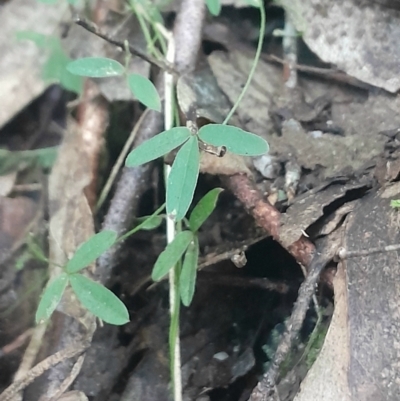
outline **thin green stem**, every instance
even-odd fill
[[[177,363],[180,369],[180,352],[179,333],[180,301],[179,280],[181,268],[181,261],[173,268],[173,273],[170,277],[170,287],[173,280],[172,291],[170,289],[170,318],[169,339],[170,361],[171,382],[173,387],[174,399],[176,399],[176,391],[181,392],[175,387],[180,386],[180,378],[177,378],[176,369]]]
[[[169,287],[170,319],[169,341],[170,349],[170,365],[171,379],[173,390],[173,397],[174,401],[182,401],[182,395],[181,360],[180,352],[179,315],[180,308],[179,287],[179,278],[181,266],[180,262],[169,271]],[[165,129],[169,129],[173,126],[174,116],[174,87],[173,76],[165,71],[164,76],[165,97],[164,108],[164,121]],[[167,216],[167,242],[171,243],[175,237],[177,232],[182,231],[182,224]],[[166,55],[166,61],[173,63],[175,56],[175,43],[172,35],[168,36],[168,49]],[[171,170],[171,166],[166,165],[164,170],[165,174],[165,181],[168,182],[169,175]]]
[[[129,44],[128,40],[126,40],[124,41],[125,53],[125,58],[124,63],[125,71],[125,75],[127,75],[127,73],[130,61],[132,57],[132,56],[129,50]]]
[[[243,98],[248,89],[255,72],[257,66],[260,58],[265,34],[266,16],[264,6],[260,0],[260,13],[261,19],[259,37],[256,53],[248,78],[244,87],[237,100],[229,113],[222,124],[227,124],[231,117],[232,117]]]
[[[143,33],[144,34],[148,49],[150,53],[150,54],[154,55],[154,47],[152,43],[152,39],[149,31],[146,22],[141,14],[141,12],[135,8],[134,9]]]
[[[163,210],[165,207],[165,203],[162,205],[147,219],[137,226],[120,237],[118,238],[116,242],[120,242],[124,240],[138,231],[145,225],[147,221],[155,216],[159,215]]]

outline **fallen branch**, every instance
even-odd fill
[[[272,399],[275,389],[281,363],[285,360],[290,351],[292,344],[297,337],[302,326],[320,276],[321,272],[328,262],[334,258],[341,239],[341,229],[339,228],[330,235],[321,239],[317,247],[316,251],[309,267],[309,271],[304,281],[300,287],[297,300],[294,305],[292,313],[286,325],[286,329],[279,344],[269,369],[264,375],[262,379],[254,389],[250,397],[249,401],[267,401]]]
[[[254,217],[256,223],[261,227],[279,243],[286,247],[281,243],[279,230],[280,226],[280,212],[265,199],[255,184],[253,180],[246,175],[236,174],[223,179],[226,185],[237,198],[241,201],[248,213]],[[315,252],[315,245],[307,238],[303,236],[301,238],[289,246],[287,250],[296,260],[299,263],[306,267],[310,265],[312,259]]]

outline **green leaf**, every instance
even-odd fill
[[[160,216],[146,216],[136,219],[139,223],[140,227],[140,229],[145,230],[152,230],[160,226],[163,220],[164,219]]]
[[[180,275],[180,294],[182,302],[185,306],[189,306],[193,298],[195,290],[197,271],[199,251],[199,245],[197,236],[195,236],[193,240],[189,245],[184,258],[182,269]]]
[[[29,235],[27,239],[27,245],[31,255],[32,255],[37,259],[43,262],[47,262],[49,261],[44,254],[43,250],[40,247],[35,241],[34,237],[31,235]]]
[[[21,254],[19,255],[15,261],[15,268],[17,271],[21,271],[25,266],[28,261],[32,259],[32,256],[28,250],[26,250]]]
[[[71,73],[76,75],[89,77],[96,78],[109,77],[122,75],[124,73],[125,69],[120,63],[112,59],[107,58],[89,57],[87,58],[81,58],[73,61],[67,65],[67,70]]]
[[[166,206],[167,214],[178,221],[184,217],[192,201],[199,173],[199,150],[197,137],[193,136],[181,147],[177,154],[171,169],[167,184],[166,195]]]
[[[129,322],[129,314],[127,308],[118,297],[104,286],[91,280],[80,274],[74,274],[70,276],[71,286],[77,297],[84,307],[88,309],[91,313],[107,323],[117,325],[122,325]]]
[[[44,168],[51,168],[54,164],[56,160],[59,148],[58,146],[54,147],[51,147],[34,150],[28,151],[22,151],[25,152],[30,152],[30,153],[34,159],[38,164],[39,165]]]
[[[158,8],[161,8],[163,2],[150,2],[147,0],[135,0],[130,2],[135,6],[136,11],[136,12],[140,10],[140,13],[143,14],[143,17],[154,26],[155,23],[159,23],[165,25],[162,15]],[[164,4],[165,4],[170,0],[167,0]],[[141,6],[139,7],[136,8],[136,6]]]
[[[154,281],[158,281],[164,277],[168,273],[170,269],[174,267],[181,257],[193,239],[193,233],[190,231],[183,231],[178,233],[174,240],[169,244],[159,256],[154,266],[152,273],[152,278]]]
[[[116,241],[117,237],[117,233],[113,231],[109,230],[105,230],[98,233],[90,238],[85,242],[80,245],[73,256],[68,262],[66,266],[66,271],[69,273],[74,273],[84,268],[94,261],[112,246]]]
[[[189,129],[185,127],[176,127],[163,132],[146,141],[133,150],[127,157],[125,165],[131,167],[143,164],[156,159],[168,153],[184,143],[191,135]]]
[[[0,149],[0,173],[1,175],[9,173],[10,171],[21,170],[35,164],[35,163],[41,166],[41,167],[48,168],[52,166],[55,160],[57,155],[58,147],[50,147],[52,148],[47,148],[23,151],[14,151],[12,152],[5,149]]]
[[[141,75],[137,74],[130,74],[127,79],[129,87],[132,92],[138,101],[148,108],[161,112],[161,101],[157,90],[152,82],[148,79]]]
[[[43,293],[36,312],[35,319],[36,323],[40,323],[47,320],[52,314],[61,300],[63,294],[68,283],[68,276],[66,273],[62,273],[62,274],[55,278],[50,281],[46,287]]]
[[[45,82],[55,82],[60,83],[62,87],[70,91],[74,92],[78,94],[82,93],[83,85],[83,78],[79,76],[73,74],[67,70],[67,66],[71,61],[71,60],[64,51],[61,47],[61,43],[58,47],[53,49],[50,54],[42,69],[42,76]]]
[[[83,84],[83,78],[72,74],[66,69],[71,60],[62,47],[61,42],[56,36],[39,34],[40,33],[29,31],[19,31],[17,34],[17,40],[28,40],[32,41],[40,48],[46,49],[49,53],[41,72],[43,80],[47,83],[59,83],[64,88],[79,94],[82,92]]]
[[[214,188],[205,195],[197,204],[194,208],[190,216],[189,221],[189,225],[192,232],[196,232],[201,226],[207,218],[208,218],[215,208],[219,195],[223,190],[222,188]]]
[[[265,154],[269,151],[268,143],[261,137],[243,130],[237,127],[219,124],[210,124],[202,127],[199,131],[198,135],[206,143],[216,146],[226,146],[227,150],[238,155],[251,156],[256,156]]]
[[[220,0],[206,0],[206,4],[209,11],[212,15],[217,16],[220,14],[221,9],[221,5]]]
[[[19,40],[29,40],[33,42],[40,48],[48,48],[54,45],[54,37],[46,35],[33,31],[26,30],[24,31],[20,31],[16,32],[16,39]]]
[[[393,208],[400,208],[400,201],[399,199],[395,199],[390,201],[390,206]]]

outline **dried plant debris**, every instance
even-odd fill
[[[346,195],[352,191],[359,191],[359,198],[371,186],[373,181],[368,176],[361,179],[358,178],[351,180],[345,177],[334,179],[328,183],[324,184],[309,191],[303,195],[296,198],[292,205],[290,205],[286,213],[282,214],[281,223],[281,236],[282,242],[288,246],[297,240],[315,223],[324,215],[324,211],[332,204],[340,205],[340,200],[343,204],[351,199],[346,199]],[[309,234],[315,234],[314,232]]]
[[[87,155],[82,144],[82,132],[74,122],[70,120],[64,136],[64,140],[59,150],[58,157],[49,179],[49,212],[50,216],[49,229],[49,277],[56,277],[60,274],[61,268],[75,251],[78,246],[94,234],[94,228],[93,217],[84,190],[91,180]],[[59,323],[50,325],[50,335],[54,342],[43,341],[42,352],[51,355],[55,350],[64,348],[66,344],[74,344],[78,347],[90,342],[96,327],[95,317],[82,306],[72,291],[68,288],[57,308],[58,314],[52,315],[52,320]],[[28,390],[27,397],[36,399],[43,395],[50,398],[56,394],[62,383],[70,374],[75,362],[74,360],[64,360],[63,363],[56,365],[44,380],[37,381]],[[93,265],[86,271],[89,275],[93,274]],[[64,330],[60,331],[57,326],[64,326]],[[42,326],[37,326],[37,330]]]
[[[18,0],[9,2],[2,6],[0,17],[0,24],[2,31],[0,42],[0,49],[2,56],[0,60],[0,99],[2,106],[0,112],[0,128],[47,88],[48,84],[44,82],[41,76],[41,64],[46,56],[44,51],[33,43],[17,40],[17,33],[24,31],[34,31],[41,34],[50,35],[54,33],[65,16],[68,5],[65,1],[57,7],[49,7],[43,2]]]
[[[237,114],[244,128],[262,136],[270,143],[270,154],[277,157],[284,163],[292,160],[305,170],[319,171],[319,180],[333,177],[343,173],[348,174],[356,171],[383,152],[388,138],[378,134],[383,127],[392,128],[400,125],[400,116],[396,111],[399,106],[399,99],[385,94],[370,94],[328,83],[317,82],[313,79],[301,78],[297,92],[303,92],[293,97],[281,101],[283,92],[280,69],[265,62],[260,62],[248,93],[238,107]],[[243,51],[231,51],[227,53],[217,51],[212,53],[208,59],[221,89],[233,103],[236,100],[250,68],[251,58]],[[327,128],[325,132],[320,130],[320,114],[328,108],[329,113],[325,115],[325,126],[339,127],[341,135],[332,132]],[[276,122],[273,117],[280,113],[280,132],[277,132]],[[309,123],[316,119],[315,128]]]
[[[397,344],[399,340],[399,318],[397,298],[399,291],[399,265],[397,251],[352,258],[340,262],[334,282],[335,300],[335,309],[331,324],[320,355],[302,385],[295,401],[303,401],[316,398],[331,401],[339,399],[347,401],[360,400],[394,401],[398,399],[399,351]],[[342,245],[349,251],[367,250],[379,245],[395,244],[399,242],[399,221],[398,211],[390,208],[390,199],[399,198],[400,186],[396,183],[384,189],[371,193],[358,202],[354,211],[346,223]]]
[[[398,66],[400,62],[400,50],[398,44],[398,38],[400,34],[400,8],[398,2],[382,2],[370,0],[345,0],[340,2],[327,0],[295,0],[278,0],[290,16],[305,42],[323,61],[332,63],[352,76],[370,84],[394,93],[400,89],[400,79],[398,73]]]

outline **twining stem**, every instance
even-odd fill
[[[260,58],[263,44],[264,40],[266,20],[266,16],[264,6],[262,1],[260,0],[260,4],[259,6],[261,19],[258,43],[255,57],[253,61],[251,69],[245,85],[242,90],[237,100],[233,106],[229,113],[223,122],[224,125],[228,123],[228,122],[235,112],[237,108],[242,100],[248,89],[255,72],[257,66]]]

